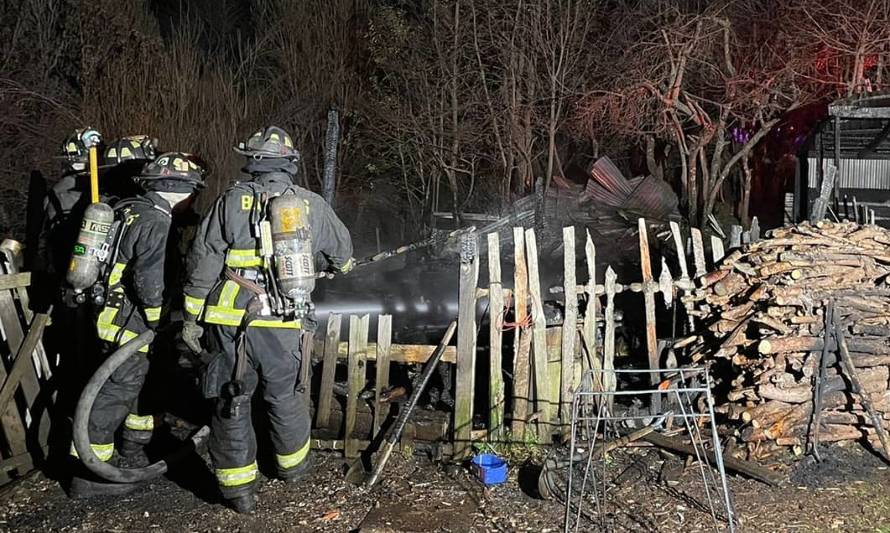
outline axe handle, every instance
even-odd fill
[[[374,484],[382,471],[403,431],[420,397],[428,384],[433,373],[437,367],[456,329],[457,321],[452,321],[442,339],[428,361],[422,373],[419,377],[416,385],[408,402],[399,416],[392,431],[389,436],[381,457],[368,481],[369,488]]]

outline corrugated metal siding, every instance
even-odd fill
[[[841,159],[840,164],[840,178],[839,187],[843,189],[857,189],[890,190],[890,160],[868,159]],[[808,182],[811,189],[819,189],[818,168],[818,158],[808,158]],[[830,162],[825,160],[826,165]]]

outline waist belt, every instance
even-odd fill
[[[230,269],[235,275],[248,281],[257,282],[258,285],[265,285],[265,276],[262,270],[251,268],[236,268],[238,269]],[[239,282],[236,279],[228,278],[237,283]]]
[[[225,271],[225,277],[229,280],[235,283],[255,296],[262,296],[267,294],[264,287],[255,282],[264,279],[261,271],[254,269],[238,269],[238,271],[228,268]]]

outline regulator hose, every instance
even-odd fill
[[[91,447],[88,428],[90,414],[98,394],[111,375],[126,361],[152,342],[155,336],[154,331],[148,330],[122,345],[105,360],[88,382],[81,395],[75,411],[73,429],[74,446],[82,463],[91,471],[100,477],[112,482],[123,483],[135,483],[156,478],[167,472],[169,465],[183,458],[200,447],[209,435],[209,427],[202,426],[190,439],[187,443],[161,460],[142,468],[120,468],[99,459]]]

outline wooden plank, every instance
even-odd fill
[[[381,402],[381,395],[389,386],[390,362],[391,331],[392,319],[392,315],[380,315],[378,318],[378,331],[377,336],[378,356],[376,359],[375,397],[374,410],[373,437],[376,438],[381,427],[389,414],[391,405],[389,402]]]
[[[474,380],[476,361],[476,292],[479,272],[478,237],[474,232],[463,236],[461,240],[459,295],[457,355],[455,389],[454,438],[455,456],[461,458],[470,450],[473,412],[474,389]]]
[[[699,278],[707,273],[705,259],[703,243],[701,231],[697,228],[691,228],[691,232],[695,270],[695,277]]]
[[[0,275],[0,290],[6,290],[22,288],[30,286],[31,282],[31,272],[25,272],[21,273]]]
[[[390,344],[390,363],[422,364],[427,362],[437,346],[431,345],[397,344]],[[448,346],[444,351],[441,362],[450,363],[455,363],[457,351],[454,346]],[[348,358],[348,342],[342,341],[337,344],[336,357],[344,360]],[[376,361],[378,348],[376,343],[368,343],[367,361]]]
[[[548,370],[548,356],[546,346],[546,323],[544,315],[539,271],[535,230],[530,228],[526,233],[526,259],[528,268],[529,286],[529,293],[531,301],[533,326],[532,349],[533,358],[535,406],[536,412],[540,413],[537,420],[539,442],[547,442],[546,433],[550,430],[549,426],[552,419],[552,411],[555,402],[551,395],[550,377]]]
[[[560,421],[564,440],[571,435],[572,397],[572,387],[577,330],[578,301],[576,275],[575,238],[575,230],[573,226],[563,228],[564,254],[564,291],[565,299],[564,326],[562,330],[560,396]]]
[[[329,423],[335,376],[338,355],[339,341],[341,333],[341,314],[330,314],[327,323],[326,337],[324,341],[323,352],[324,356],[316,420],[316,427],[328,427]]]
[[[0,245],[0,249],[6,257],[6,275],[18,275],[24,263],[23,249],[21,244],[11,239],[6,239]],[[30,355],[34,361],[37,378],[50,379],[53,375],[41,338]],[[30,300],[27,287],[23,286],[15,288],[13,292],[20,302],[25,324],[30,325],[33,319],[33,313],[30,307]],[[48,413],[41,421],[41,444],[45,444],[48,438],[50,421]]]
[[[740,247],[742,242],[742,227],[738,225],[734,225],[730,227],[730,232],[729,249],[736,249]]]
[[[672,221],[670,224],[671,231],[677,253],[678,262],[681,274],[680,281],[684,284],[688,284],[690,280],[686,254],[682,236],[678,222]],[[693,303],[685,298],[684,305],[686,312],[688,331],[694,331],[695,329],[693,310]],[[688,290],[684,288],[683,293],[688,294]]]
[[[529,387],[529,375],[530,371],[529,358],[530,337],[531,333],[527,328],[521,326],[516,328],[514,341],[513,394],[513,411],[511,429],[514,440],[524,441],[526,429],[526,420],[528,415]],[[524,229],[516,226],[513,230],[514,254],[515,267],[514,272],[514,311],[516,323],[522,325],[528,318],[528,279],[525,248],[525,236]]]
[[[587,296],[587,308],[585,314],[583,327],[584,343],[588,350],[588,357],[582,358],[582,371],[590,371],[594,366],[593,359],[597,358],[596,345],[596,314],[598,301],[596,294],[596,249],[589,231],[590,230],[586,230],[586,238],[585,251],[588,274],[588,283],[585,289]]]
[[[346,441],[345,454],[347,458],[356,457],[359,452],[356,439],[353,434],[355,428],[358,397],[365,385],[365,361],[369,322],[369,314],[361,317],[350,316],[348,370],[347,376],[348,384],[348,391],[345,418],[344,440]]]
[[[617,386],[617,380],[614,372],[615,346],[615,318],[614,314],[615,308],[614,301],[617,276],[611,266],[608,266],[605,275],[606,300],[605,319],[604,352],[603,369],[603,386],[606,391],[615,391]],[[609,407],[611,411],[614,397],[609,396]]]
[[[711,248],[712,252],[713,262],[716,267],[719,263],[725,256],[725,252],[723,242],[719,237],[713,235],[710,237],[711,241]]]
[[[12,455],[18,455],[26,452],[26,433],[30,415],[28,410],[36,399],[39,393],[39,387],[34,366],[29,364],[26,371],[20,382],[25,409],[24,414],[20,414],[16,402],[11,402],[8,406],[6,411],[9,416],[9,424],[4,424],[4,432]],[[12,294],[11,290],[0,290],[0,319],[10,353],[9,358],[13,357],[23,342],[24,336],[20,320]],[[0,366],[0,381],[5,381],[7,377],[7,368],[13,363],[10,359]],[[31,361],[30,356],[27,361]]]
[[[489,340],[489,412],[488,439],[494,441],[501,440],[503,433],[504,409],[504,389],[502,369],[502,357],[503,353],[502,336],[502,330],[504,311],[504,299],[501,273],[499,236],[497,232],[492,232],[487,235],[488,253],[489,283]]]
[[[685,249],[679,224],[673,220],[670,224],[671,231],[677,253],[679,266],[680,268],[682,281],[689,280],[689,273],[687,263]]]
[[[638,223],[641,266],[646,325],[646,336],[648,363],[650,370],[659,368],[659,356],[657,348],[657,338],[655,312],[655,288],[651,265],[651,259],[648,240],[648,229],[644,218],[639,218]],[[661,396],[654,392],[652,399],[653,414],[661,413]],[[660,375],[656,373],[650,373],[650,384],[657,385],[660,381]]]
[[[41,339],[49,318],[48,314],[38,313],[33,322],[24,341],[20,347],[9,372],[2,384],[0,388],[0,412],[4,411],[7,407],[22,379],[32,367],[32,360],[30,355],[37,346]]]

